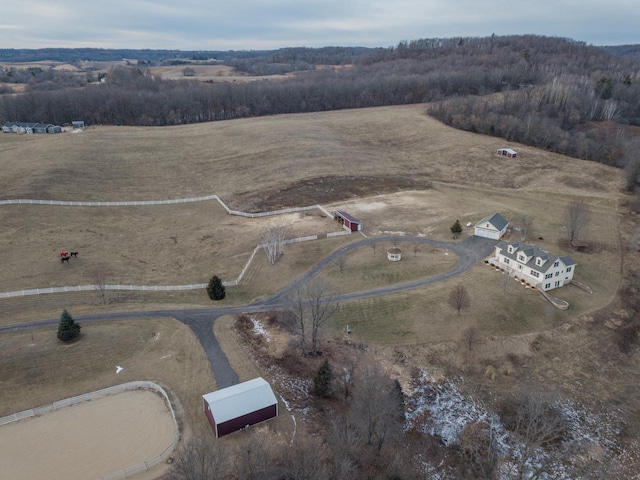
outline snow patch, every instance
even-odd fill
[[[253,331],[255,335],[260,335],[264,336],[267,342],[270,342],[270,338],[268,333],[264,327],[261,322],[253,317],[250,317],[250,319],[253,324]]]

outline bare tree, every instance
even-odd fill
[[[328,289],[322,282],[314,281],[297,288],[290,302],[290,310],[296,321],[301,341],[301,346],[303,354],[310,353],[314,355],[318,352],[322,335],[329,321],[339,308],[339,304],[331,299],[328,293]]]
[[[336,361],[335,376],[335,380],[338,387],[341,391],[345,400],[351,396],[354,384],[356,370],[361,361],[362,355],[355,352],[349,352]]]
[[[349,417],[362,436],[367,445],[373,445],[379,453],[386,441],[396,438],[400,435],[402,423],[404,419],[404,408],[396,394],[393,383],[390,379],[376,364],[366,366],[359,371],[358,382],[354,391]]]
[[[299,433],[291,445],[282,449],[281,467],[278,478],[285,479],[295,479],[324,480],[328,478],[327,470],[324,461],[326,447],[322,443],[319,439],[307,435],[303,433]]]
[[[334,264],[339,270],[342,275],[343,272],[347,262],[345,255],[341,255],[333,262]]]
[[[532,480],[540,478],[549,469],[556,458],[560,453],[554,448],[561,438],[566,427],[566,423],[562,414],[556,406],[557,400],[553,395],[544,393],[537,388],[529,386],[520,391],[508,404],[503,410],[503,422],[520,438],[521,446],[512,477],[522,480]],[[538,455],[542,449],[546,451],[544,455]],[[531,463],[532,458],[537,460]]]
[[[103,305],[107,304],[106,288],[107,276],[106,270],[104,266],[97,266],[94,270],[92,276],[95,287],[98,292],[99,297]]]
[[[470,301],[468,293],[465,287],[460,284],[455,287],[450,294],[449,299],[449,305],[456,310],[459,316],[461,314],[461,310],[470,307]]]
[[[520,233],[520,241],[527,241],[530,236],[531,236],[532,232],[533,222],[533,218],[529,216],[525,215],[517,219],[516,223],[519,229]]]
[[[209,436],[205,437],[196,437],[191,439],[179,452],[171,468],[171,478],[174,480],[198,480],[219,478],[223,478],[232,471],[229,462],[229,452],[226,445]]]
[[[469,352],[480,342],[481,337],[478,328],[474,327],[470,327],[462,331],[461,342],[465,349]]]
[[[575,200],[568,205],[565,211],[565,226],[568,239],[571,246],[583,235],[588,225],[590,217],[590,209],[584,200]]]
[[[272,224],[264,229],[261,236],[261,241],[260,245],[264,250],[270,263],[273,265],[280,257],[284,252],[284,245],[289,233],[289,226],[281,222]]]

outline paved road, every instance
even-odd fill
[[[282,290],[266,299],[248,305],[205,309],[160,310],[94,314],[74,317],[81,323],[129,318],[170,317],[178,320],[190,327],[197,337],[208,357],[215,379],[220,389],[238,383],[238,377],[230,365],[213,332],[213,323],[221,316],[281,309],[287,308],[288,304],[287,299],[297,288],[314,278],[323,269],[330,265],[338,258],[351,250],[377,242],[391,241],[392,237],[368,238],[347,245],[324,258]],[[402,284],[398,284],[370,290],[336,295],[329,298],[341,302],[373,297],[411,289],[451,278],[469,269],[483,258],[490,254],[497,241],[473,236],[463,242],[457,243],[441,242],[419,237],[400,237],[399,242],[415,242],[447,249],[459,257],[459,262],[454,268],[442,274]],[[35,321],[16,325],[0,326],[0,332],[21,331],[39,327],[58,325],[59,318]]]

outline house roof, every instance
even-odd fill
[[[209,404],[215,423],[219,424],[252,412],[268,407],[277,403],[277,400],[269,384],[262,377],[257,378],[203,395],[203,399]]]
[[[486,223],[490,223],[496,230],[501,231],[508,225],[508,221],[504,217],[498,213],[491,214],[493,215],[485,217],[479,221],[476,225],[477,227],[481,227],[481,224]]]
[[[336,211],[336,215],[337,214],[343,218],[350,221],[351,222],[360,223],[360,221],[354,218],[354,217],[347,213],[343,211]]]
[[[551,255],[544,249],[528,244],[518,244],[517,242],[509,243],[501,241],[495,246],[501,249],[501,254],[513,260],[519,264],[525,265],[533,270],[543,274],[549,270],[557,260],[560,260],[566,267],[578,264],[570,257],[566,256],[557,256]],[[517,259],[517,255],[521,252],[525,253],[531,259],[525,263],[521,262]],[[541,258],[546,261],[542,266],[536,265],[536,258]],[[515,246],[516,250],[512,253],[509,253],[508,248],[509,245]]]

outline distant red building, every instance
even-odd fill
[[[362,230],[362,223],[347,213],[343,211],[336,211],[333,217],[337,220],[342,224],[344,228],[353,232],[360,231]]]

